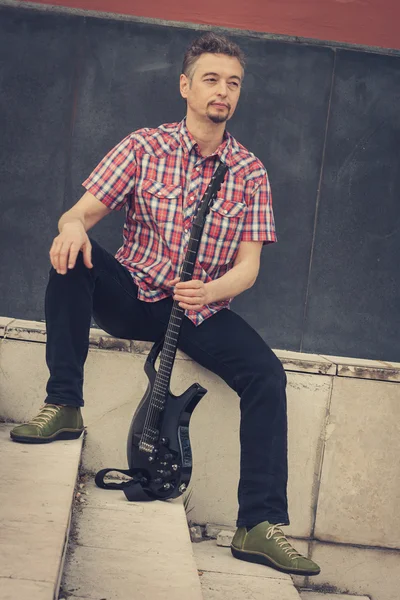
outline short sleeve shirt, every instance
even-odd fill
[[[207,216],[194,271],[193,278],[207,282],[221,277],[233,266],[241,241],[260,241],[266,244],[276,241],[271,192],[266,170],[258,159],[226,132],[219,148],[211,156],[203,157],[184,120],[180,123],[166,124],[154,129],[147,128],[131,133],[111,150],[82,184],[87,190],[110,209],[117,210],[125,208],[126,216],[123,232],[123,243],[115,257],[131,274],[138,289],[138,299],[153,303],[173,294],[168,282],[178,276],[185,257],[193,219],[215,169],[221,161],[229,167],[224,182]],[[186,315],[196,326],[222,308],[229,307],[229,299],[207,305],[200,311],[186,311]]]

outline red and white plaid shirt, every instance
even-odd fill
[[[181,123],[165,124],[155,129],[145,128],[132,133],[113,148],[83,183],[86,189],[109,208],[119,210],[126,206],[126,219],[123,232],[123,244],[116,254],[117,260],[129,270],[138,288],[138,299],[155,303],[173,293],[167,282],[178,276],[186,251],[193,218],[214,171],[220,160],[230,168],[207,217],[193,277],[207,282],[221,277],[232,267],[241,241],[261,241],[267,243],[276,241],[270,188],[266,171],[262,163],[229,134],[225,133],[223,142],[212,156],[202,157],[196,142],[189,132],[184,119]],[[206,306],[200,311],[186,311],[186,315],[197,325],[222,308],[229,307],[229,301],[219,301]]]

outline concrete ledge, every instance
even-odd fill
[[[2,459],[0,463],[0,476],[2,483],[0,490],[0,599],[5,600],[13,598],[36,600],[52,600],[57,597],[70,523],[71,508],[82,448],[83,439],[70,441],[60,441],[49,446],[45,445],[28,446],[10,441],[9,437],[10,425],[0,424],[0,444]]]
[[[284,350],[274,349],[287,372],[294,372],[311,373],[372,380],[400,382],[400,363],[392,363],[381,361],[303,353]],[[37,342],[46,343],[46,327],[44,322],[21,320],[8,317],[0,317],[0,338]],[[98,328],[91,328],[89,342],[91,348],[147,355],[153,345],[149,342],[136,341],[115,338]],[[178,350],[177,360],[192,360]]]
[[[325,356],[326,359],[337,366],[337,375],[343,377],[352,377],[362,379],[370,379],[375,380],[400,382],[400,363],[389,362],[376,360],[361,359],[344,357],[329,356]]]

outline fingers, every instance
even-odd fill
[[[58,252],[61,245],[57,236],[53,241],[49,254],[51,263],[53,268],[58,272],[59,267],[58,258]]]
[[[203,304],[191,305],[184,303],[179,302],[179,307],[185,310],[188,310],[197,312],[204,308],[204,306]]]
[[[92,247],[90,242],[89,241],[83,245],[83,255],[84,263],[87,268],[92,268],[93,266],[92,262],[91,261]],[[76,255],[75,258],[76,260]],[[75,260],[74,263],[75,265]]]
[[[59,273],[64,274],[67,272],[67,265],[69,257],[70,251],[70,243],[66,242],[64,242],[61,247],[59,253],[58,259],[59,265]]]
[[[178,277],[174,279],[169,282],[167,282],[167,286],[168,285],[171,287],[175,286],[180,280],[180,278]]]
[[[175,285],[176,289],[181,291],[185,290],[185,291],[190,289],[195,290],[199,290],[203,289],[205,285],[203,281],[199,280],[190,280],[186,281],[180,281]]]
[[[50,257],[51,263],[54,269],[60,274],[65,274],[67,270],[67,261],[69,254],[69,248],[70,244],[62,241],[57,237],[53,242],[52,246],[50,250]]]
[[[174,291],[174,300],[177,301],[180,307],[186,310],[200,311],[207,303],[205,285],[202,281],[195,280],[185,282],[181,282],[176,285]]]
[[[68,269],[72,269],[75,265],[77,256],[78,254],[80,249],[78,245],[74,244],[72,244],[69,251],[68,262]]]
[[[83,254],[84,263],[87,268],[92,268],[93,266],[91,258],[92,251],[92,247],[88,237],[86,235],[86,241],[78,238],[72,239],[70,237],[66,237],[61,234],[54,239],[54,240],[49,253],[51,264],[58,274],[66,274],[68,269],[74,268],[79,251],[82,250]]]

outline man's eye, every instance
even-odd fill
[[[214,78],[208,78],[204,81],[210,82],[214,82],[217,80]]]
[[[238,82],[229,82],[229,84],[228,84],[230,87],[235,89],[239,87],[239,86]]]

